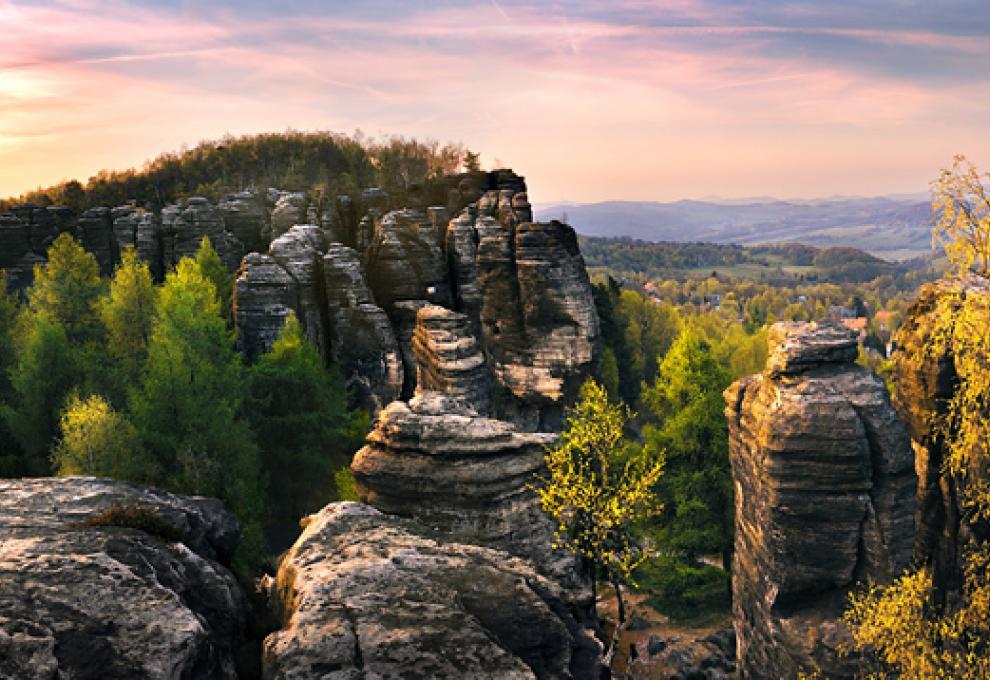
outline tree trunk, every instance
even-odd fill
[[[625,610],[624,601],[622,595],[621,586],[617,580],[613,579],[611,582],[615,591],[617,602],[617,609],[618,619],[603,661],[606,668],[611,669],[614,658],[614,653],[617,648],[620,637],[625,624]]]

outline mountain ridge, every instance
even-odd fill
[[[694,199],[683,199],[671,202],[635,201],[606,201],[580,204],[560,203],[539,205],[534,209],[539,220],[560,219],[571,224],[581,234],[589,236],[626,237],[650,241],[703,242],[749,245],[772,243],[800,243],[821,247],[849,246],[860,249],[882,258],[894,261],[913,258],[930,251],[931,208],[928,202],[909,195],[866,197],[840,197],[804,200],[760,199],[744,203]]]

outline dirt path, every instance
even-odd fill
[[[613,667],[614,677],[630,680],[665,680],[677,671],[668,660],[680,656],[698,657],[702,649],[697,642],[715,632],[731,626],[731,617],[727,614],[723,617],[717,617],[701,626],[683,625],[674,622],[645,603],[647,596],[641,593],[623,591],[627,610],[627,627],[621,635]],[[617,606],[613,591],[609,588],[600,594],[599,614],[607,640],[615,626]],[[665,643],[662,653],[652,656],[648,652],[649,639],[655,636]]]

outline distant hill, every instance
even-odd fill
[[[795,279],[808,282],[863,283],[885,276],[891,276],[890,283],[898,287],[914,287],[918,276],[929,276],[935,264],[929,259],[923,258],[893,263],[852,247],[840,246],[821,249],[796,243],[742,246],[737,244],[718,244],[699,242],[647,242],[626,237],[618,238],[579,236],[581,250],[589,270],[619,277],[671,278],[679,280],[716,273],[740,280],[758,280],[766,283],[793,285]]]
[[[712,242],[751,245],[755,244],[796,242],[819,247],[854,247],[888,260],[903,260],[930,252],[930,204],[919,195],[871,198],[841,197],[812,201],[785,201],[770,199],[753,199],[749,202],[714,200],[683,200],[671,203],[616,201],[587,204],[564,204],[536,206],[537,219],[563,218],[585,236],[626,237],[651,241]]]

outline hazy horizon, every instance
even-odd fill
[[[0,14],[7,36],[0,67],[0,196],[14,195],[71,178],[85,180],[99,170],[137,167],[158,154],[223,136],[291,129],[394,134],[460,142],[481,153],[484,165],[509,165],[528,178],[535,202],[642,200],[668,201],[705,195],[798,198],[838,195],[872,196],[922,191],[956,153],[964,153],[980,167],[990,166],[990,138],[984,132],[990,101],[978,93],[990,91],[990,17],[976,0],[932,4],[901,0],[869,3],[701,0],[538,3],[503,0],[409,3],[381,0],[353,5],[300,0],[283,7],[257,2],[77,0],[0,1]]]

